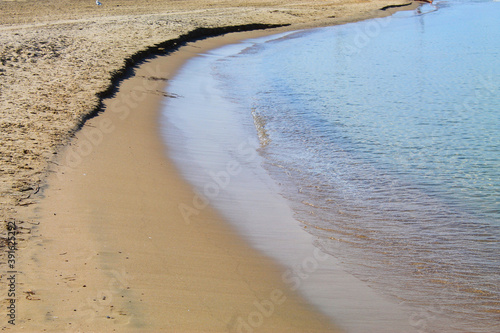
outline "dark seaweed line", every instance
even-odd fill
[[[409,3],[394,5],[390,5],[380,8],[380,10],[384,11],[388,9],[395,8],[405,7],[410,5],[412,4],[411,2]]]
[[[82,116],[81,120],[74,129],[73,134],[82,128],[87,121],[99,115],[103,110],[103,100],[114,95],[118,87],[123,80],[132,76],[134,68],[145,61],[157,56],[167,55],[177,50],[188,43],[197,41],[212,37],[220,36],[228,33],[261,30],[280,27],[289,26],[289,24],[276,25],[268,24],[247,24],[212,28],[198,28],[176,38],[159,43],[137,52],[124,60],[125,63],[123,67],[111,73],[111,81],[109,86],[104,90],[98,93],[99,102],[97,106],[88,113]]]

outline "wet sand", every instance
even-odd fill
[[[282,279],[288,289],[299,293],[347,332],[376,332],[385,333],[414,332],[409,320],[411,311],[398,301],[388,299],[377,293],[364,282],[346,272],[341,261],[318,250],[324,247],[325,239],[308,233],[308,226],[298,220],[290,202],[284,198],[280,187],[263,166],[269,162],[264,155],[254,119],[249,108],[227,97],[229,86],[221,68],[241,51],[247,55],[259,49],[271,39],[281,40],[301,38],[303,30],[248,40],[205,53],[190,60],[169,83],[166,91],[177,98],[166,98],[163,103],[161,132],[169,149],[169,155],[183,176],[195,188],[196,196],[181,206],[184,222],[193,223],[190,219],[203,210],[207,204],[217,209],[251,246],[274,259],[283,267]]]

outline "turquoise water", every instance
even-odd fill
[[[297,32],[276,37],[249,41],[244,47],[226,48],[211,65],[210,74],[220,94],[234,109],[235,118],[249,126],[255,126],[260,142],[259,152],[264,166],[294,210],[296,218],[318,239],[322,250],[341,260],[348,271],[381,293],[415,309],[412,326],[423,332],[500,332],[500,2],[445,2],[423,6],[417,11],[399,13],[391,17],[352,24]]]

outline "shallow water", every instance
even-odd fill
[[[380,293],[411,309],[408,321],[412,327],[425,332],[487,332],[500,331],[500,202],[500,89],[500,3],[480,2],[443,2],[422,6],[419,11],[398,13],[392,17],[333,27],[303,31],[248,41],[211,52],[187,65],[170,87],[168,92],[184,96],[167,103],[167,131],[186,140],[182,147],[171,147],[172,154],[187,178],[202,192],[206,190],[208,170],[223,170],[225,161],[232,160],[264,166],[272,181],[254,168],[252,172],[274,191],[279,191],[293,209],[295,218],[313,235],[317,246],[340,261],[345,269]],[[205,99],[187,109],[185,101],[194,99],[186,89],[196,75]],[[237,220],[228,209],[236,204],[216,191],[218,195],[208,195],[214,205]],[[244,233],[251,233],[251,218],[241,227]],[[251,147],[257,147],[259,154],[249,159]],[[233,148],[225,147],[228,140],[233,142]],[[243,196],[238,205],[246,204]]]

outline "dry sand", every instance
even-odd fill
[[[182,180],[166,156],[157,134],[156,116],[162,88],[186,56],[175,54],[166,69],[151,71],[146,63],[135,77],[121,83],[118,96],[130,96],[130,87],[147,87],[149,97],[125,116],[101,99],[110,93],[117,75],[142,51],[200,27],[212,28],[256,23],[271,24],[292,24],[296,27],[336,24],[386,14],[376,9],[403,1],[303,1],[284,4],[273,1],[158,1],[105,1],[98,8],[93,1],[0,1],[0,80],[1,200],[0,221],[5,227],[9,221],[18,225],[18,235],[16,295],[18,299],[15,328],[25,327],[34,331],[51,330],[114,331],[174,328],[173,331],[234,331],[239,319],[255,312],[255,300],[286,299],[259,327],[267,331],[331,331],[331,324],[283,286],[280,276],[280,268],[245,245],[214,211],[205,210],[195,227],[179,223],[178,203],[192,200],[193,192]],[[1,280],[2,295],[6,298],[9,273],[4,269]],[[73,147],[89,151],[80,159],[69,156]],[[86,123],[82,131],[77,131],[86,119],[102,108],[104,113]],[[184,51],[193,55],[198,49],[192,48]],[[273,295],[275,289],[286,293]],[[6,320],[0,325],[10,328]]]

